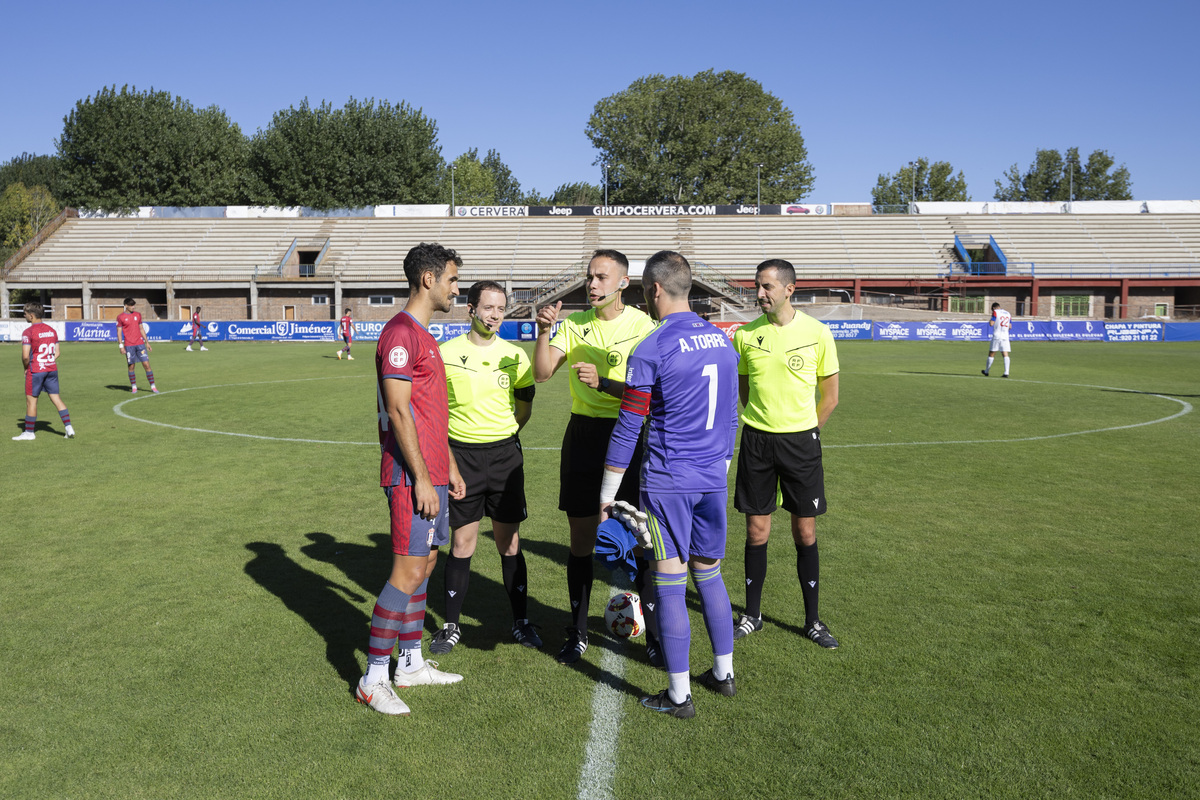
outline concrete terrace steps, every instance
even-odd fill
[[[793,262],[803,278],[934,278],[949,271],[958,258],[953,249],[954,236],[993,236],[1010,261],[1035,263],[1038,269],[1082,265],[1118,272],[1144,270],[1150,265],[1188,265],[1200,272],[1200,214],[1080,215],[910,215],[859,217],[580,217],[456,218],[70,219],[16,267],[9,279],[17,282],[60,279],[100,281],[145,280],[247,280],[276,268],[293,241],[330,241],[321,272],[326,279],[403,282],[402,261],[408,249],[419,242],[438,241],[454,248],[464,257],[466,281],[487,277],[529,287],[585,261],[595,248],[616,248],[634,259],[644,259],[661,248],[676,249],[738,281],[752,279],[754,266],[766,258],[781,257]]]
[[[1169,219],[1162,215],[1009,215],[977,216],[952,217],[954,228],[960,232],[992,235],[1010,261],[1031,262],[1039,265],[1070,264],[1124,265],[1196,262],[1200,251],[1200,215],[1172,215]]]

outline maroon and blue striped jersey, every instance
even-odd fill
[[[626,381],[619,417],[608,447],[606,463],[618,467],[628,467],[645,417],[649,417],[644,459],[641,468],[641,487],[645,492],[680,493],[727,491],[727,460],[732,458],[738,421],[738,357],[725,333],[690,311],[667,315],[636,347],[629,358]]]
[[[376,354],[378,413],[378,424],[381,453],[381,486],[414,485],[415,479],[404,459],[384,407],[382,389],[384,380],[394,379],[411,381],[410,406],[416,429],[420,451],[433,485],[448,485],[449,456],[448,433],[448,393],[445,369],[437,342],[427,329],[406,312],[402,311],[390,320],[380,332]]]

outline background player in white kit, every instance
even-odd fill
[[[996,352],[1003,352],[1004,371],[1001,377],[1009,378],[1010,362],[1010,340],[1009,335],[1012,322],[1010,313],[1001,308],[999,303],[993,303],[991,307],[992,313],[989,324],[992,328],[992,336],[985,368],[981,372],[985,377],[989,376]]]

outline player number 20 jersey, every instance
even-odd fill
[[[26,329],[22,335],[22,345],[30,345],[30,364],[29,371],[35,373],[52,372],[57,370],[56,362],[57,354],[57,335],[52,327],[44,323],[37,323]]]

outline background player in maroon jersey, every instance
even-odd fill
[[[73,438],[75,434],[68,411],[59,394],[59,383],[56,360],[58,355],[58,338],[53,328],[41,321],[44,312],[41,303],[31,302],[24,305],[24,317],[31,325],[22,333],[22,360],[25,371],[26,401],[26,413],[24,421],[24,432],[14,437],[15,441],[34,440],[38,397],[42,391],[46,391],[64,423],[67,438]]]
[[[352,344],[353,334],[353,325],[350,307],[346,308],[344,316],[339,320],[339,332],[345,344],[345,346],[337,352],[337,357],[340,361],[344,352],[349,360],[355,360],[350,352]]]
[[[197,306],[194,311],[191,319],[192,325],[191,338],[186,349],[188,351],[192,351],[192,346],[199,339],[201,352],[208,349],[204,346],[203,327],[201,321],[201,306]]]
[[[152,348],[143,333],[141,313],[135,311],[136,301],[131,296],[123,300],[125,311],[116,319],[119,348],[126,358],[128,367],[128,375],[132,394],[137,392],[135,368],[137,363],[141,362],[152,392],[158,393],[148,355]]]

